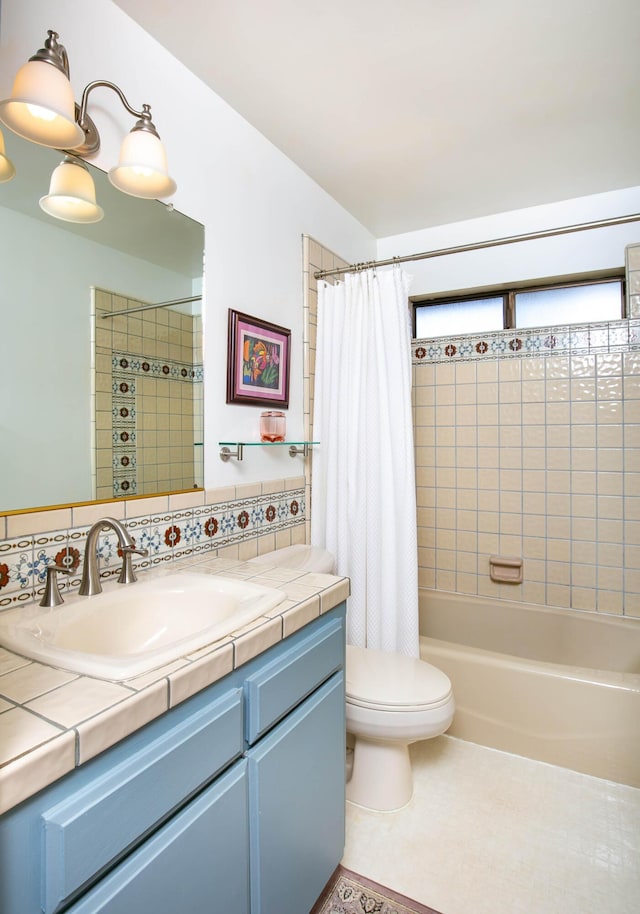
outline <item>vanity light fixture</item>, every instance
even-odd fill
[[[11,180],[16,175],[15,167],[6,154],[5,149],[4,138],[1,130],[0,133],[0,183]]]
[[[48,195],[41,198],[39,204],[43,211],[54,217],[65,221],[77,223],[96,223],[104,218],[104,211],[96,202],[95,185],[87,167],[84,162],[75,156],[67,155],[53,171]]]
[[[92,81],[84,88],[79,106],[75,101],[69,77],[69,65],[66,50],[58,41],[58,34],[50,29],[44,45],[16,74],[10,98],[0,101],[0,120],[18,135],[32,142],[71,153],[73,160],[67,157],[54,173],[51,192],[40,203],[47,212],[70,221],[98,221],[84,218],[73,219],[46,208],[42,202],[61,194],[56,173],[63,165],[65,178],[64,187],[68,186],[67,178],[72,175],[84,189],[78,196],[80,211],[93,197],[93,206],[99,210],[95,203],[95,190],[91,195],[86,179],[77,172],[73,174],[70,169],[79,166],[89,173],[77,157],[86,158],[96,154],[100,147],[99,133],[87,110],[89,95],[97,87],[110,88],[117,94],[125,108],[137,121],[123,143],[117,165],[109,170],[109,179],[116,188],[132,196],[151,199],[169,196],[175,192],[176,184],[168,175],[165,150],[151,118],[151,106],[144,104],[141,111],[133,109],[117,84],[104,80]]]

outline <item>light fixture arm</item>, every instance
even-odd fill
[[[79,124],[84,130],[91,121],[87,114],[88,101],[89,95],[96,87],[105,87],[111,89],[117,94],[126,110],[133,116],[139,119],[133,129],[138,130],[145,130],[152,133],[159,138],[156,128],[151,119],[151,107],[147,104],[143,104],[142,111],[138,111],[131,106],[123,92],[115,83],[105,80],[95,80],[87,84],[83,91],[77,119]]]
[[[143,116],[143,113],[136,110],[130,105],[123,92],[115,83],[105,80],[95,80],[87,84],[84,89],[81,97],[79,122],[82,123],[87,111],[88,97],[92,90],[98,87],[104,87],[109,88],[116,92],[127,111],[134,116],[139,118]],[[150,106],[145,105],[144,108],[150,110]]]

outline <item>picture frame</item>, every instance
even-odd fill
[[[269,406],[287,408],[289,403],[290,340],[291,330],[278,325],[229,308],[228,317],[227,390],[226,403]]]

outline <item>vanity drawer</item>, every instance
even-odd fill
[[[190,796],[243,753],[242,715],[242,689],[234,689],[206,707],[194,712],[169,731],[111,768],[88,786],[43,813],[41,819],[43,834],[43,912],[51,914],[99,873],[117,860]]]
[[[286,651],[256,673],[245,680],[245,692],[247,703],[245,722],[247,743],[251,745],[334,673],[344,665],[344,629],[341,620],[334,619],[328,621],[311,635]]]

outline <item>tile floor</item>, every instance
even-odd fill
[[[446,914],[636,914],[640,909],[640,790],[444,736],[411,746],[414,775],[414,795],[410,804],[397,813],[373,813],[347,803],[347,837],[343,865]]]

